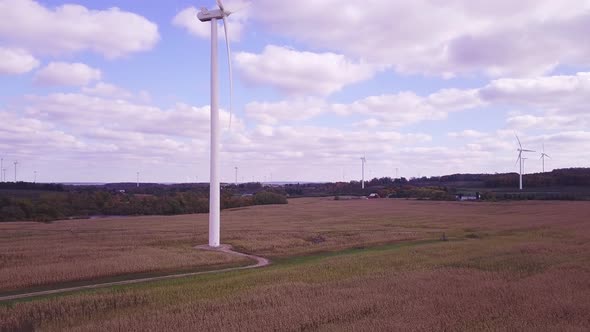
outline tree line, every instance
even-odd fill
[[[0,221],[49,221],[74,217],[79,218],[114,215],[120,216],[141,215],[169,215],[199,213],[208,213],[209,207],[208,188],[203,187],[199,190],[183,190],[153,186],[148,189],[144,188],[142,193],[132,192],[122,189],[113,190],[106,187],[64,187],[60,190],[43,190],[41,186],[21,185],[22,190],[8,189],[4,186],[0,186]],[[241,195],[235,187],[222,190],[220,203],[222,209],[265,204],[287,204],[287,199],[283,193],[271,190],[261,190],[251,195]]]

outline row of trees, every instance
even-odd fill
[[[518,173],[502,173],[500,174],[458,174],[410,179],[409,183],[415,185],[426,185],[443,184],[452,186],[458,183],[477,186],[478,185],[484,186],[488,188],[518,187],[519,177]],[[526,174],[524,177],[527,187],[537,188],[544,187],[575,186],[590,186],[590,168],[569,168],[567,169],[557,169],[550,172]]]
[[[198,213],[208,213],[209,204],[208,194],[200,192],[174,192],[161,195],[123,193],[104,190],[59,192],[46,192],[28,197],[13,197],[6,195],[0,196],[0,221],[14,221],[25,220],[48,221],[72,217],[86,217],[100,215],[168,215]],[[267,191],[261,191],[251,196],[236,195],[229,190],[222,192],[221,201],[221,209],[264,204],[287,204],[286,197],[279,193]]]

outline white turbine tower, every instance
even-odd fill
[[[210,96],[211,100],[210,111],[211,109],[210,124],[211,128],[210,167],[210,191],[209,214],[209,247],[219,247],[220,243],[220,192],[219,169],[219,138],[220,140],[219,125],[218,94],[218,43],[217,20],[222,19],[223,21],[228,58],[229,81],[230,91],[230,125],[231,123],[231,117],[233,86],[230,49],[228,36],[227,19],[231,12],[225,10],[223,5],[220,0],[216,0],[219,9],[209,10],[203,7],[197,15],[198,19],[203,22],[211,22],[211,92]]]
[[[364,155],[363,157],[359,158],[361,159],[362,167],[362,175],[361,184],[363,190],[365,188],[364,179],[364,175],[366,159]]]
[[[522,155],[523,152],[536,152],[532,150],[523,149],[520,141],[517,135],[516,136],[519,146],[520,147],[516,150],[520,153],[518,153],[518,157],[516,162],[515,165],[519,163],[520,163],[519,178],[519,189],[522,190],[523,188],[523,175],[524,161]]]
[[[234,167],[235,171],[235,184],[237,187],[238,183],[238,167],[236,166]]]
[[[16,184],[17,180],[17,166],[19,162],[18,161],[14,161],[14,181]]]
[[[543,146],[543,150],[541,154],[540,160],[541,158],[542,162],[542,171],[544,174],[545,170],[545,157],[547,157],[551,159],[551,157],[544,152],[545,151],[544,148],[544,143]]]

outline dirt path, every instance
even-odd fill
[[[57,294],[76,291],[101,288],[122,285],[126,285],[154,281],[173,279],[199,275],[225,272],[249,269],[263,267],[270,264],[270,260],[262,257],[233,251],[231,245],[221,245],[217,248],[210,247],[207,245],[195,246],[194,249],[205,250],[218,251],[239,256],[247,257],[256,261],[256,263],[252,265],[228,268],[216,270],[184,273],[173,274],[154,277],[150,277],[111,282],[102,283],[73,287],[56,289],[34,292],[10,295],[4,296],[0,296],[0,302],[27,298]]]

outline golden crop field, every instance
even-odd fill
[[[0,330],[130,330],[228,331],[235,330],[290,331],[313,330],[343,331],[410,330],[471,330],[587,331],[590,326],[590,204],[585,202],[542,202],[464,203],[382,199],[347,201],[305,198],[290,200],[288,205],[257,206],[222,212],[222,242],[232,244],[238,250],[272,258],[273,264],[268,267],[72,293],[28,300],[7,302],[0,305]],[[62,221],[51,224],[21,223],[0,224],[0,289],[4,291],[138,273],[206,269],[247,263],[233,256],[191,249],[195,245],[205,243],[207,238],[207,214],[168,217],[146,217],[91,220]],[[444,232],[449,241],[439,241]]]

